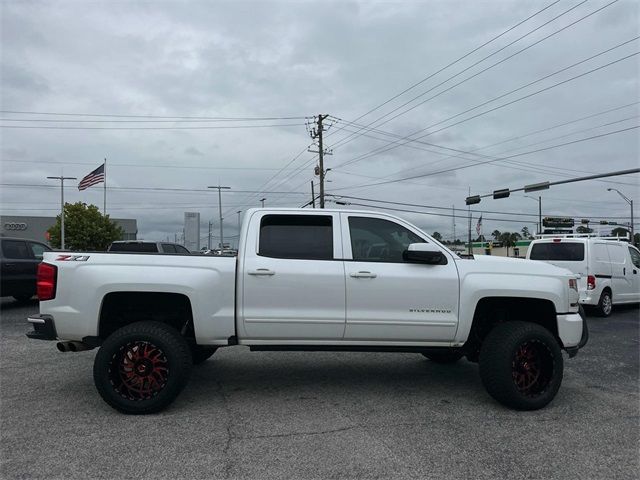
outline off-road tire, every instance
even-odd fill
[[[464,355],[460,353],[455,351],[444,351],[442,352],[437,352],[423,353],[422,355],[431,361],[438,364],[453,364],[459,361]]]
[[[174,401],[188,381],[192,366],[191,351],[187,342],[177,330],[163,323],[150,321],[132,323],[117,330],[108,337],[102,345],[95,358],[93,372],[95,385],[103,400],[116,410],[126,414],[148,414],[161,411]]]
[[[595,312],[597,316],[601,317],[605,317],[605,318],[610,316],[612,312],[612,294],[608,290],[604,290],[601,294],[598,304],[595,308]]]
[[[207,360],[216,352],[218,347],[208,346],[194,345],[190,345],[192,357],[192,361],[193,365],[199,365],[203,363]]]
[[[562,382],[563,372],[563,359],[561,350],[557,341],[549,331],[541,326],[533,323],[517,321],[511,321],[496,326],[487,336],[482,344],[479,361],[479,371],[482,382],[487,391],[495,400],[508,407],[518,410],[534,410],[542,408],[554,399]]]

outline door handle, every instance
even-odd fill
[[[354,272],[350,273],[350,276],[354,278],[376,278],[377,274],[371,272],[365,271],[360,271],[358,272]]]
[[[634,269],[633,272],[633,274],[637,274],[637,270]]]
[[[17,265],[14,263],[5,263],[4,266],[7,267],[14,267]]]
[[[260,269],[253,270],[248,272],[249,275],[258,276],[271,276],[275,275],[275,271],[270,270],[265,268],[258,268]]]
[[[623,267],[623,275],[626,275],[626,267]]]

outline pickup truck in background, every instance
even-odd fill
[[[18,302],[25,302],[31,299],[36,293],[36,277],[38,264],[42,261],[44,252],[52,249],[43,243],[28,239],[4,237],[0,239],[0,296],[13,296]]]
[[[523,410],[541,409],[555,397],[563,377],[563,349],[572,358],[587,341],[587,329],[578,307],[577,275],[546,263],[487,256],[464,260],[409,222],[381,213],[342,210],[252,209],[245,214],[237,257],[93,253],[46,253],[39,268],[38,287],[41,314],[27,318],[35,329],[26,335],[33,339],[57,340],[60,351],[79,351],[100,347],[94,362],[93,376],[98,392],[107,403],[121,412],[137,414],[156,412],[168,406],[186,384],[193,364],[202,363],[221,347],[244,344],[252,350],[386,351],[420,353],[435,363],[453,363],[464,357],[479,364],[480,377],[490,396],[508,407]]]

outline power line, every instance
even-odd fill
[[[485,72],[497,66],[570,27],[586,19],[613,4],[619,0],[613,0],[612,2],[588,14],[557,30],[528,46],[512,54],[489,66],[451,86],[433,96],[386,120],[379,125],[383,125],[396,118],[451,90]],[[375,123],[402,108],[406,106],[454,78],[515,43],[571,11],[587,1],[583,1],[517,39],[452,76],[393,110],[373,121],[370,125]],[[333,147],[336,148],[354,139],[349,140],[343,139]]]
[[[412,141],[423,138],[452,127],[479,117],[534,96],[554,88],[608,67],[630,58],[639,54],[640,52],[635,53],[625,56],[570,78],[541,89],[490,109],[471,116],[449,125],[425,134],[414,139],[410,138],[438,124],[431,125],[416,131],[408,135],[397,141],[389,142],[389,147],[380,147],[360,156],[334,167],[334,170],[364,159],[396,148]],[[442,123],[454,117],[451,117],[438,123]],[[399,143],[404,140],[408,140],[403,144]]]
[[[64,130],[200,130],[223,129],[244,129],[263,128],[286,127],[300,127],[302,124],[293,123],[289,124],[248,125],[218,126],[198,126],[176,127],[76,127],[48,126],[16,125],[0,125],[0,128],[15,129],[41,129]]]
[[[389,99],[363,114],[356,118],[354,121],[359,120],[379,109],[413,89],[427,81],[450,67],[458,63],[474,53],[510,32],[548,9],[559,2],[559,0],[557,0],[537,11],[528,17],[512,26],[511,27],[482,44],[441,68],[425,77]],[[338,128],[333,134],[337,133],[343,128]]]
[[[94,117],[125,118],[140,118],[163,119],[194,120],[221,121],[262,121],[285,120],[304,120],[308,118],[303,116],[286,116],[280,117],[276,116],[270,117],[218,117],[196,116],[169,116],[147,115],[131,115],[109,114],[98,114],[58,112],[26,111],[6,110],[0,110],[0,113],[7,114],[45,115],[58,116],[71,116]]]
[[[479,162],[474,164],[455,167],[450,168],[424,174],[416,175],[399,179],[386,181],[363,185],[359,185],[335,189],[333,190],[341,190],[349,188],[359,188],[367,186],[375,186],[385,184],[394,183],[417,178],[421,178],[463,169],[495,162],[539,152],[595,139],[636,129],[640,127],[640,125],[636,125],[636,126],[596,135],[582,139],[572,141],[550,146],[537,149],[508,156]]]

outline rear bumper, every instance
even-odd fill
[[[31,339],[44,340],[57,340],[57,335],[54,320],[51,315],[41,314],[28,317],[27,321],[33,326],[33,330],[26,333],[26,336]]]
[[[557,315],[558,333],[563,346],[568,353],[572,357],[576,355],[578,350],[585,346],[588,341],[589,336],[587,323],[581,309],[580,313],[575,313],[561,314]]]

